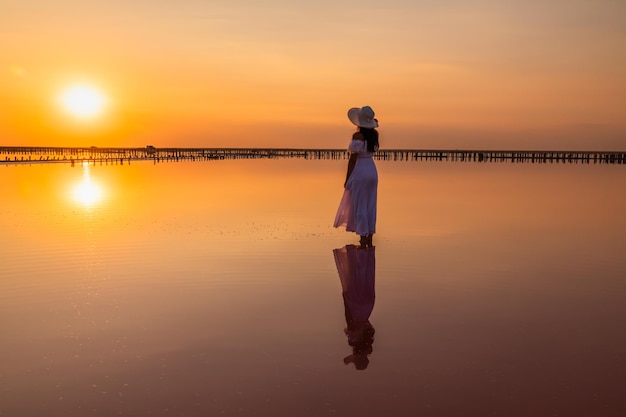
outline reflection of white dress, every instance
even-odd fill
[[[347,324],[350,328],[361,323],[367,323],[374,308],[375,298],[375,271],[376,267],[375,258],[375,247],[363,249],[359,249],[354,245],[347,245],[342,248],[333,250],[335,262],[341,282],[345,308]]]
[[[346,184],[344,191],[334,222],[334,227],[346,226],[346,231],[357,233],[362,236],[375,233],[376,228],[377,193],[378,177],[377,170],[372,157],[373,153],[367,151],[367,142],[363,140],[353,139],[348,148],[352,153],[356,153],[358,157],[356,164]]]

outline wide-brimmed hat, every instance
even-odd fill
[[[370,106],[364,106],[360,108],[352,108],[348,110],[348,117],[351,122],[355,125],[360,127],[369,128],[374,128],[378,127],[378,121],[374,118],[375,114],[373,110]]]

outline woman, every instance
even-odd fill
[[[354,135],[348,149],[351,153],[348,164],[348,168],[344,191],[334,222],[334,227],[346,226],[346,231],[358,233],[361,247],[373,246],[372,239],[376,229],[377,193],[378,177],[377,170],[372,157],[379,146],[378,133],[375,129],[378,125],[378,121],[374,118],[375,114],[371,107],[365,106],[361,108],[351,108],[348,112],[348,118],[357,127],[357,131]]]

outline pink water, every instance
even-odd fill
[[[237,160],[203,162],[77,167],[50,165],[0,167],[0,245],[0,416],[196,416],[219,415],[258,416],[611,416],[626,415],[626,255],[626,195],[626,176],[622,166],[449,163],[445,162],[377,162],[380,177],[378,233],[375,237],[375,304],[369,320],[376,331],[366,370],[343,362],[353,353],[343,329],[347,326],[341,284],[332,250],[359,242],[356,236],[330,227],[342,190],[346,161],[306,160]]]

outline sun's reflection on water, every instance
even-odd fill
[[[102,200],[104,195],[102,187],[91,179],[89,164],[85,162],[83,165],[83,176],[82,181],[74,186],[72,193],[73,200],[85,207],[90,208],[96,205]]]

